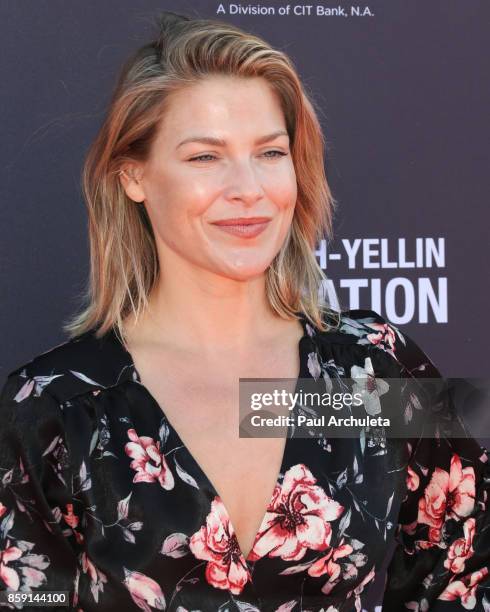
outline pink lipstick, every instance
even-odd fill
[[[239,218],[231,218],[218,221],[211,223],[221,230],[233,235],[245,238],[254,238],[264,231],[271,219],[267,217],[241,217]]]

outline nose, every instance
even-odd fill
[[[248,205],[252,205],[263,197],[264,193],[261,181],[257,171],[249,161],[233,163],[230,168],[228,182],[228,186],[226,190],[226,196],[229,201],[239,201]]]

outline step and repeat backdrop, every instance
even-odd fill
[[[0,118],[2,124],[0,233],[2,298],[0,321],[2,340],[0,377],[36,354],[66,340],[60,325],[76,308],[89,270],[85,211],[80,188],[80,172],[84,155],[100,124],[117,74],[126,57],[153,34],[152,19],[161,9],[229,21],[259,35],[289,54],[318,110],[326,141],[326,171],[337,205],[334,239],[318,243],[315,254],[328,279],[320,290],[334,308],[372,308],[413,337],[447,377],[488,377],[489,263],[489,119],[490,100],[488,31],[490,4],[477,0],[430,2],[423,0],[374,0],[363,4],[316,2],[309,4],[281,2],[237,3],[202,0],[23,0],[0,0],[2,100]],[[380,583],[373,591],[373,610],[378,596]]]
[[[83,157],[99,126],[118,70],[130,52],[152,35],[152,17],[162,9],[227,20],[260,35],[290,55],[318,109],[327,144],[326,157],[327,175],[337,203],[334,240],[318,243],[316,255],[329,280],[321,289],[334,308],[373,308],[417,339],[446,376],[487,376],[487,318],[489,310],[488,255],[489,80],[488,23],[490,4],[475,0],[426,3],[422,0],[378,0],[362,4],[264,2],[247,4],[201,0],[90,0],[0,1],[2,38],[2,141],[0,230],[1,234],[1,274],[4,290],[0,320],[3,348],[0,373],[65,338],[59,324],[74,310],[88,270],[86,220],[79,179]]]

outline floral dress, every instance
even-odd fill
[[[490,610],[490,519],[487,510],[490,475],[487,451],[465,432],[452,439],[441,434],[388,440],[367,434],[354,438],[303,438],[288,435],[277,481],[250,553],[245,559],[221,497],[141,380],[131,357],[112,330],[97,340],[93,330],[41,354],[9,374],[0,396],[0,592],[68,591],[67,609],[84,612],[168,610],[178,612],[329,612],[360,611],[389,551],[394,549],[385,579],[383,611],[413,610],[422,611]],[[304,334],[299,343],[300,377],[326,383],[334,377],[358,377],[368,383],[376,377],[404,379],[441,378],[441,374],[412,339],[372,310],[343,310],[339,329],[322,333],[301,315]],[[407,419],[416,419],[433,408],[428,400],[412,394],[400,397],[397,405]],[[7,605],[12,609],[39,609],[33,601]]]

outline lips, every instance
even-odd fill
[[[212,223],[215,225],[224,226],[241,226],[258,224],[267,223],[271,219],[267,217],[241,217],[239,218],[233,218],[221,220]]]
[[[218,229],[236,237],[243,238],[254,238],[263,232],[267,227],[271,219],[267,217],[250,217],[246,218],[243,217],[239,218],[233,218],[220,220],[213,223]]]

